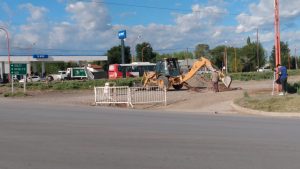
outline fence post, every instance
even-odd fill
[[[94,98],[96,107],[97,105],[97,96],[96,87],[94,87],[94,91],[95,97]]]
[[[164,87],[164,105],[167,106],[167,89],[168,88]]]
[[[128,104],[127,102],[127,107],[129,107],[129,104],[133,109],[133,106],[131,96],[131,89],[128,85],[127,92],[127,100]]]

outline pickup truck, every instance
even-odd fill
[[[52,74],[48,75],[48,79],[51,80],[63,80],[67,79],[67,72],[65,71],[58,71],[58,74]]]

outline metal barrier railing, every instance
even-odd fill
[[[139,87],[117,86],[105,86],[103,87],[96,87],[94,88],[95,94],[95,103],[96,105],[101,104],[127,104],[127,106],[129,106],[133,107],[133,105],[138,104],[146,104],[161,103],[165,105],[166,107],[167,101],[166,89],[162,89],[158,87],[151,87],[147,89],[143,87]]]

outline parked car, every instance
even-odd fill
[[[36,82],[41,81],[41,78],[38,76],[29,76],[31,77],[27,77],[27,82]],[[18,82],[20,83],[24,83],[24,79],[22,79]]]
[[[260,68],[256,71],[259,72],[268,72],[273,71],[269,68],[271,67],[264,68],[264,67]]]

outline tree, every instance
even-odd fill
[[[249,36],[247,39],[247,45],[250,45],[251,44],[251,40]]]
[[[228,65],[227,64],[228,68],[228,71],[231,72],[238,72],[242,71],[243,68],[241,64],[241,58],[240,60],[241,53],[241,49],[239,48],[232,47],[228,47],[227,49]]]
[[[209,45],[205,44],[198,44],[195,49],[195,54],[196,58],[203,57],[210,58],[210,52]]]
[[[290,50],[288,46],[288,43],[287,42],[285,43],[281,41],[280,44],[281,61],[281,65],[283,65],[288,66],[288,62],[290,54]],[[271,55],[270,62],[273,67],[276,67],[275,62],[275,47],[274,45],[272,51]]]
[[[157,60],[160,60],[164,58],[175,58],[179,59],[184,60],[184,59],[193,58],[193,54],[194,53],[185,51],[181,51],[179,52],[175,52],[171,54],[163,54],[159,55],[158,53]]]
[[[222,46],[218,46],[211,50],[210,52],[212,56],[211,57],[211,62],[220,69],[225,65],[224,60],[224,52],[225,47],[223,44]]]
[[[257,46],[257,42],[251,42],[250,38],[248,37],[247,41],[247,45],[243,46],[241,50],[242,50],[241,53],[242,55],[240,59],[241,59],[241,63],[243,66],[242,71],[255,71],[261,66],[265,64],[266,59],[264,50],[260,42]],[[258,49],[258,57],[257,54],[257,47]]]
[[[137,61],[152,62],[156,62],[156,57],[158,54],[154,52],[153,53],[153,49],[150,43],[146,42],[141,43],[143,44],[138,44],[136,45],[136,49],[137,55],[136,53],[137,59]]]
[[[122,62],[121,45],[117,46],[115,46],[111,48],[111,49],[107,51],[108,63],[109,64],[119,63],[120,64]],[[130,47],[126,46],[124,50],[125,52],[125,59],[124,57],[125,63],[130,63],[131,61]]]

